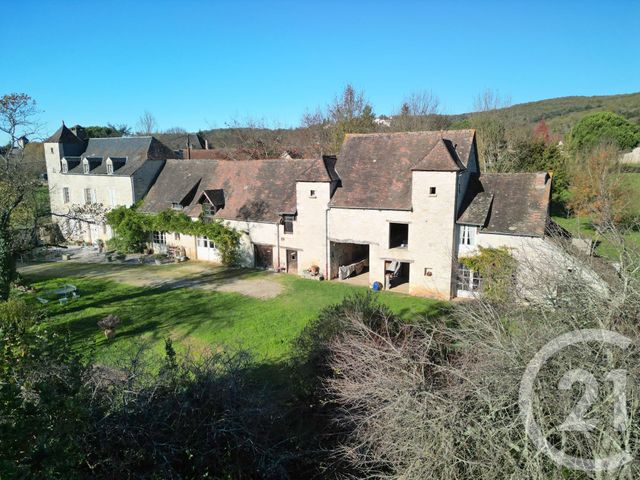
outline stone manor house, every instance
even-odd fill
[[[458,296],[474,296],[482,282],[477,273],[457,262],[459,257],[476,253],[479,246],[511,248],[515,255],[549,247],[548,227],[551,179],[547,173],[486,174],[480,172],[474,130],[359,134],[348,134],[338,155],[301,159],[230,160],[208,159],[203,151],[195,158],[181,158],[153,137],[85,139],[64,126],[44,144],[53,212],[63,212],[74,203],[99,203],[107,207],[130,205],[143,198],[141,212],[156,213],[169,209],[182,211],[194,220],[200,218],[219,219],[241,232],[241,263],[248,266],[368,285],[378,281],[386,288],[413,294],[449,299]],[[155,232],[149,240],[155,252],[182,246],[190,259],[217,262],[220,256],[213,241],[172,232]],[[108,226],[93,225],[82,234],[87,241],[110,238]]]

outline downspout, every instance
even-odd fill
[[[275,222],[276,230],[276,238],[277,258],[277,272],[280,272],[281,268],[280,253],[279,232],[279,223]]]
[[[325,208],[325,251],[326,249],[325,258],[325,280],[331,280],[330,275],[329,267],[330,263],[330,248],[328,230],[328,216],[329,208]]]

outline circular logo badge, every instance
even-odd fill
[[[566,333],[552,340],[542,347],[528,364],[520,384],[519,399],[520,414],[528,436],[542,453],[546,455],[557,464],[570,469],[593,472],[617,469],[634,459],[628,452],[620,452],[604,458],[581,458],[569,455],[550,444],[535,420],[533,410],[534,384],[537,376],[544,364],[553,356],[565,348],[579,343],[594,342],[613,345],[623,349],[631,345],[631,340],[627,337],[612,331],[599,329],[584,329]],[[568,372],[563,376],[558,385],[560,389],[568,390],[575,381],[585,384],[585,393],[565,422],[557,428],[561,431],[590,431],[595,425],[582,419],[582,415],[597,397],[597,381],[591,373],[579,368]],[[614,426],[619,430],[623,430],[626,423],[626,403],[625,390],[626,370],[613,370],[606,377],[614,382],[614,395],[616,399],[616,407],[614,417]]]

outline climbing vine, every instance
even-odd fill
[[[142,250],[150,232],[157,231],[178,233],[188,235],[206,237],[213,241],[220,252],[224,265],[231,265],[237,262],[240,233],[219,220],[207,221],[200,219],[194,221],[182,212],[169,210],[156,214],[150,214],[140,213],[134,205],[133,207],[117,207],[106,214],[107,222],[113,229],[114,237],[109,246],[127,252]]]
[[[489,300],[501,302],[507,301],[510,297],[514,287],[517,262],[506,247],[492,248],[479,247],[479,253],[473,256],[467,257],[460,257],[458,261],[470,269],[479,273],[482,279],[482,295]]]

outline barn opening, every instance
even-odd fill
[[[330,247],[331,256],[330,273],[332,279],[341,279],[339,280],[355,279],[364,285],[368,285],[369,275],[369,244],[331,242]]]
[[[407,293],[408,289],[410,270],[410,263],[393,260],[387,260],[385,263],[385,288],[389,290],[395,290]]]

